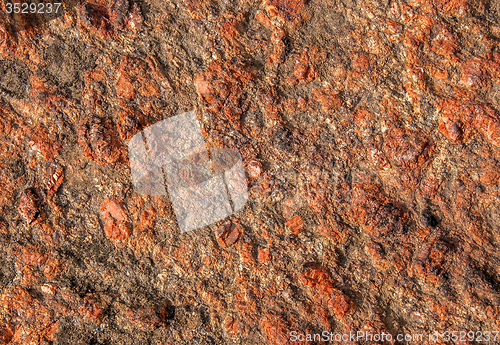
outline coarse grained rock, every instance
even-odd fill
[[[343,333],[356,332],[420,334],[458,330],[488,333],[500,330],[500,100],[500,6],[493,0],[336,0],[244,0],[228,1],[188,0],[84,0],[58,18],[18,33],[0,10],[0,316],[0,344],[289,344],[293,334]],[[127,146],[132,137],[155,122],[195,109],[207,147],[238,149],[247,175],[249,200],[243,209],[215,224],[181,234],[169,196],[140,195],[131,178]]]

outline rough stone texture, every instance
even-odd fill
[[[20,33],[7,26],[0,11],[0,344],[288,344],[290,331],[306,333],[364,331],[399,333],[426,333],[449,330],[500,331],[500,4],[486,0],[266,0],[82,1],[74,11],[43,25]],[[127,151],[128,140],[148,125],[195,108],[209,148],[238,148],[246,168],[250,198],[244,209],[225,220],[202,229],[180,234],[169,198],[139,195],[132,184]]]

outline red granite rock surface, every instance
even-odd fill
[[[437,331],[500,331],[500,4],[487,0],[244,0],[230,1],[84,0],[60,18],[23,32],[16,32],[0,9],[0,344],[289,344],[291,333],[352,332],[427,334]],[[156,122],[195,108],[209,148],[236,148],[241,153],[248,180],[249,200],[242,210],[217,223],[195,231],[180,233],[169,197],[141,195],[132,184],[126,146],[133,135]]]

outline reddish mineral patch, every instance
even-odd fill
[[[232,223],[228,221],[221,226],[215,232],[218,243],[224,248],[227,248],[233,245],[238,239],[242,233],[242,229],[240,225]]]
[[[302,218],[300,215],[298,215],[288,220],[285,224],[292,232],[292,233],[296,235],[300,233],[300,231],[304,230],[305,227],[304,226]]]
[[[107,199],[103,201],[101,208],[101,218],[104,224],[104,230],[106,237],[112,241],[117,245],[123,245],[122,242],[128,238],[130,234],[130,228],[128,224],[128,218],[120,202],[115,200]]]
[[[327,112],[328,111],[336,110],[341,107],[343,103],[343,99],[340,95],[340,92],[328,90],[323,88],[322,90],[313,90],[313,94],[316,100],[321,104],[323,111]]]
[[[27,189],[23,193],[21,197],[19,207],[18,209],[20,214],[28,225],[35,225],[39,223],[43,220],[43,214],[39,207],[39,198],[33,190]]]

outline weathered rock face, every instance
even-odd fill
[[[156,1],[85,1],[50,23],[19,33],[0,19],[0,344],[288,344],[292,333],[355,332],[425,334],[455,330],[491,332],[500,330],[500,7],[495,1],[477,0],[368,0]],[[169,197],[143,196],[135,190],[130,174],[127,146],[129,140],[148,125],[196,108],[203,135],[209,148],[232,148],[240,151],[248,177],[249,201],[241,211],[209,227],[180,234]]]

